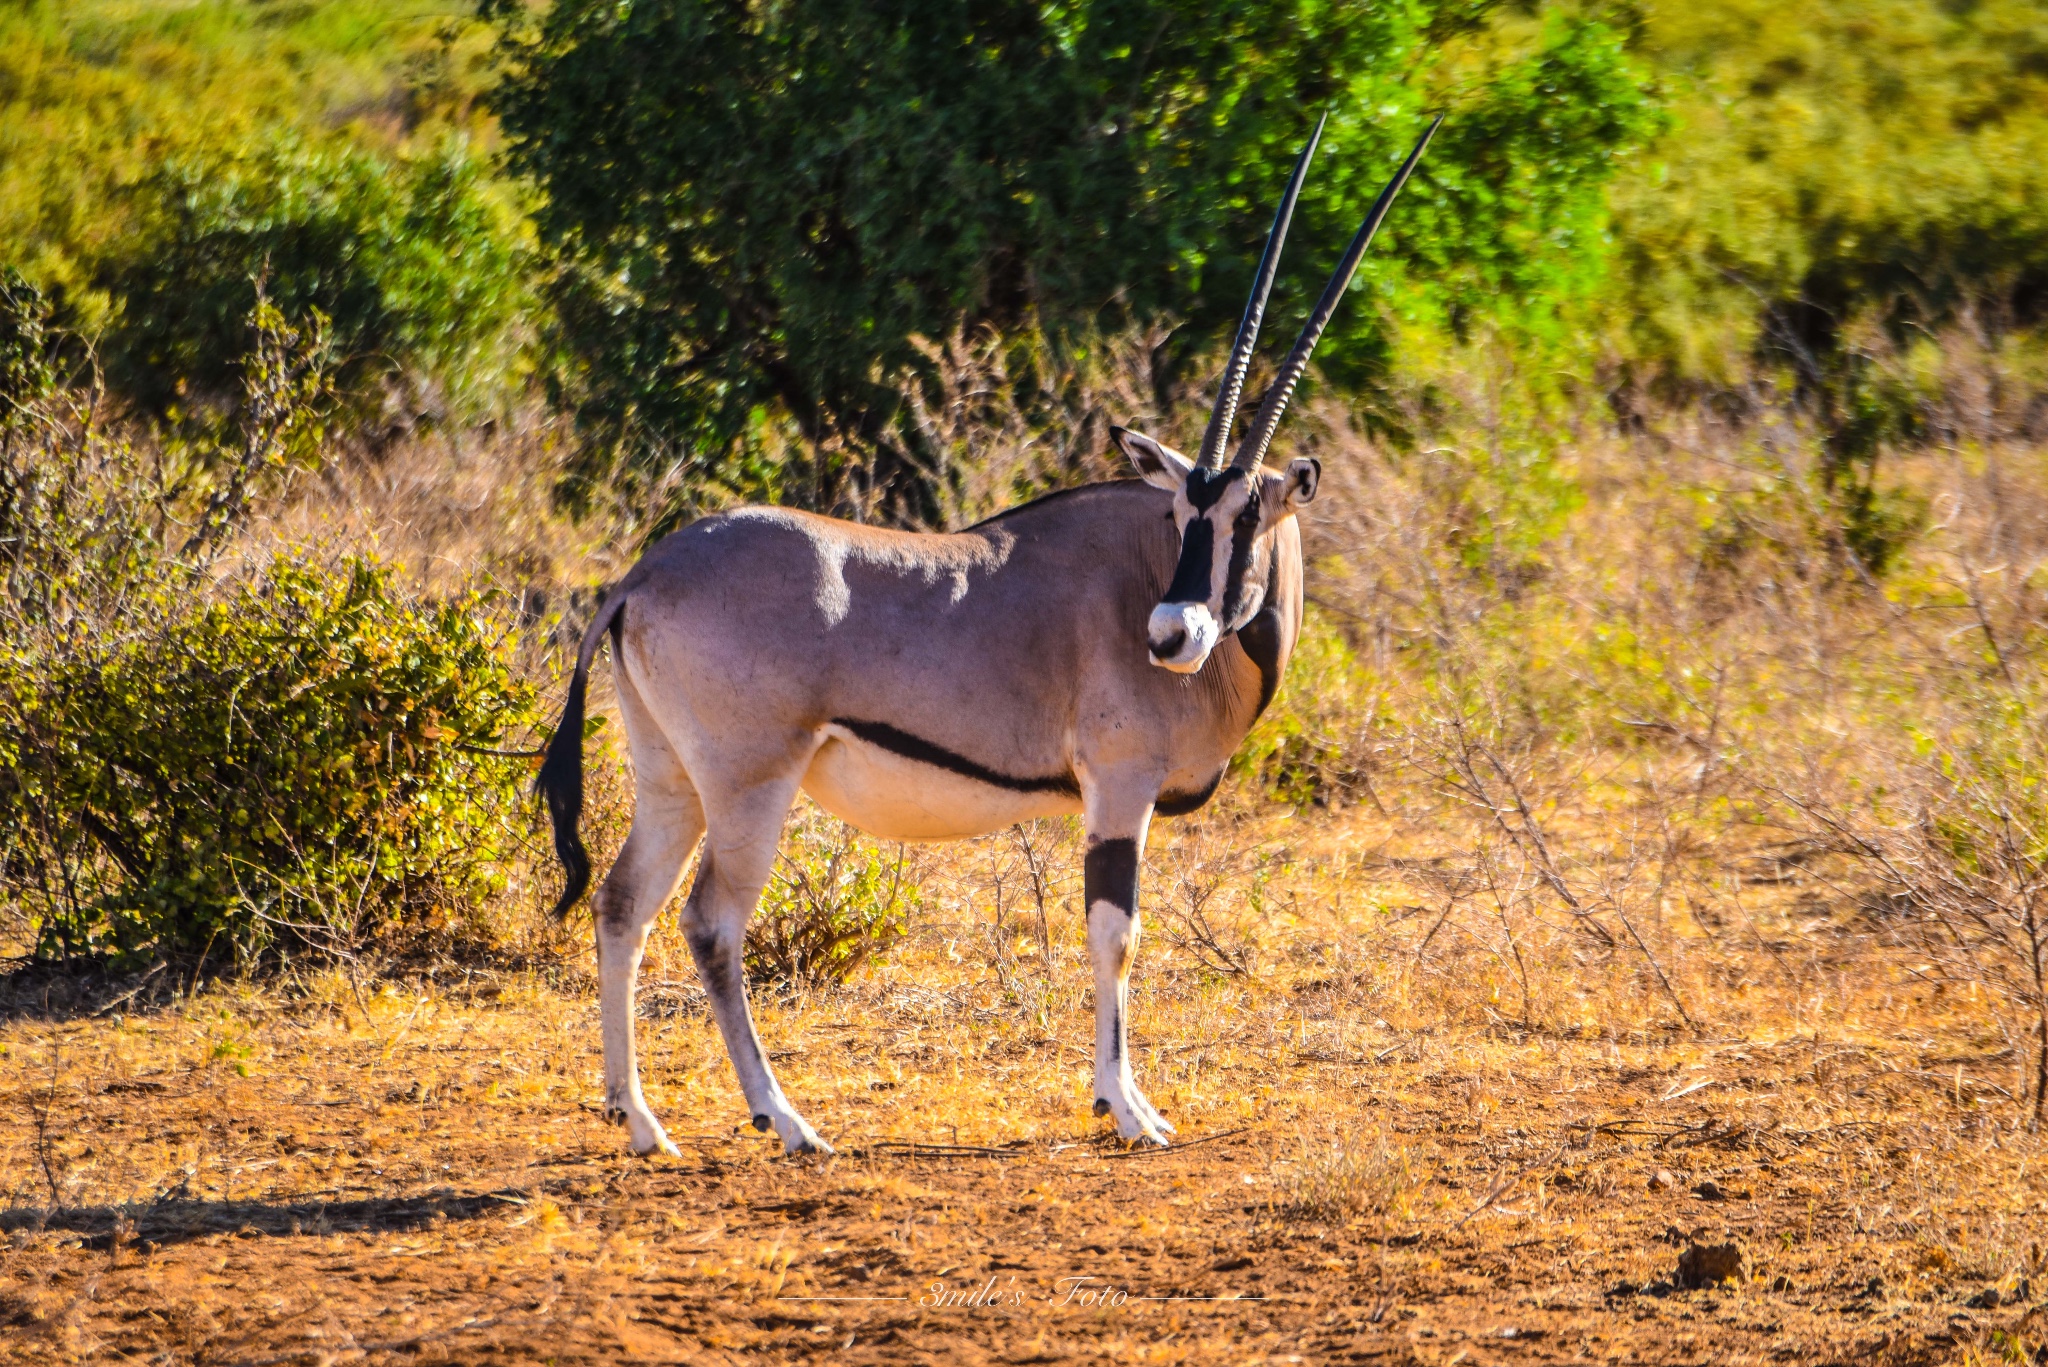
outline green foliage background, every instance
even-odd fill
[[[211,0],[175,5],[132,0],[0,0],[0,257],[56,301],[58,323],[96,341],[120,389],[160,418],[185,394],[187,408],[231,396],[256,274],[295,315],[317,307],[331,319],[346,361],[340,378],[369,419],[392,388],[464,415],[522,384],[518,323],[529,323],[527,232],[514,188],[490,172],[491,125],[474,104],[488,71],[489,36],[459,0]]]
[[[78,577],[24,574],[20,534],[0,642],[0,880],[38,902],[50,952],[122,955],[267,934],[260,907],[336,908],[341,887],[374,888],[377,915],[432,916],[490,891],[499,846],[450,843],[510,810],[516,767],[461,747],[520,723],[531,701],[472,602],[412,600],[387,566],[259,557],[225,578],[166,527],[229,524],[289,463],[372,458],[419,418],[479,425],[543,394],[578,422],[569,505],[662,492],[639,528],[739,495],[927,525],[973,500],[945,484],[984,456],[960,444],[999,428],[1027,444],[1062,423],[1058,461],[980,473],[1007,495],[1078,476],[1108,393],[1190,440],[1201,390],[1234,322],[1285,167],[1319,112],[1332,114],[1267,326],[1277,351],[1364,208],[1432,110],[1451,116],[1319,354],[1320,378],[1406,459],[1459,582],[1487,599],[1521,659],[1547,628],[1520,603],[1589,493],[1558,453],[1589,426],[1674,413],[1791,415],[1816,456],[1764,495],[1729,497],[1700,536],[1736,559],[1779,501],[1845,577],[1892,577],[1931,513],[1883,478],[1886,455],[1933,439],[1966,453],[2048,428],[2048,0],[1057,0],[550,0],[0,0],[0,269],[0,439],[8,460],[1,521],[44,475],[108,480],[122,511],[51,525]],[[1245,760],[1297,801],[1356,785],[1338,719],[1274,716]],[[964,336],[1001,362],[971,421],[933,438],[905,397],[938,395],[943,341]],[[263,335],[325,338],[262,416]],[[117,436],[51,399],[102,375]],[[1359,672],[1333,645],[1302,668],[1333,681]],[[51,333],[6,331],[52,300]],[[259,748],[256,733],[321,741]]]
[[[511,164],[541,187],[540,230],[565,265],[557,294],[562,342],[574,363],[566,395],[606,447],[665,462],[679,451],[714,458],[739,444],[764,406],[788,415],[807,439],[886,453],[881,482],[918,482],[895,379],[919,361],[915,340],[965,328],[1042,329],[1057,342],[1130,324],[1171,323],[1166,371],[1213,351],[1238,317],[1280,182],[1320,112],[1331,115],[1320,161],[1305,191],[1272,323],[1284,335],[1319,293],[1324,273],[1433,109],[1453,114],[1364,277],[1387,304],[1457,330],[1510,316],[1537,323],[1599,276],[1602,187],[1617,156],[1657,129],[1656,112],[1618,29],[1596,17],[1558,12],[1528,23],[1492,24],[1488,5],[1401,0],[1245,4],[1232,0],[1082,0],[1057,4],[899,0],[724,7],[687,0],[562,0],[508,25],[510,80],[492,96],[510,135]],[[1339,315],[1324,353],[1331,378],[1354,389],[1384,377],[1390,358],[1376,311],[1357,306]]]
[[[1276,302],[1282,332],[1427,108],[1453,115],[1321,357],[1329,381],[1380,406],[1391,391],[1443,399],[1439,381],[1473,343],[1518,348],[1521,376],[1569,374],[1581,401],[1628,387],[1683,398],[1785,376],[1833,433],[1849,501],[1869,500],[1871,450],[1925,429],[1930,396],[1950,382],[1938,333],[1962,326],[1998,355],[2008,385],[2035,386],[2048,278],[2048,5],[2039,0],[1568,1],[1092,0],[1046,6],[927,0],[718,5],[692,0],[322,0],[4,1],[0,21],[0,254],[58,301],[60,320],[97,339],[118,385],[157,415],[231,388],[243,276],[269,269],[285,307],[320,307],[355,372],[342,378],[366,421],[394,394],[467,413],[523,390],[539,367],[591,438],[584,476],[608,478],[622,453],[740,492],[830,504],[835,484],[780,469],[801,448],[921,455],[899,418],[900,374],[923,363],[912,339],[978,323],[1072,347],[1125,321],[1171,319],[1158,382],[1197,380],[1234,319],[1277,179],[1316,112],[1334,115]],[[930,516],[912,497],[894,515]]]
[[[458,138],[394,161],[346,144],[321,146],[290,133],[266,135],[244,154],[211,149],[170,157],[150,169],[126,194],[136,210],[135,235],[102,257],[95,278],[119,312],[101,353],[111,383],[152,416],[166,418],[228,401],[237,390],[258,291],[293,318],[322,314],[338,359],[331,379],[355,404],[359,424],[374,421],[387,406],[401,422],[421,412],[467,414],[487,406],[519,371],[518,341],[534,304],[521,230],[508,205],[488,188],[484,166]]]
[[[1615,342],[1640,365],[1662,374],[1734,382],[1774,317],[1805,343],[1825,350],[1858,322],[1873,316],[1894,332],[1941,325],[1972,309],[1993,332],[2037,328],[2048,300],[2048,6],[2037,0],[1799,0],[1645,4],[1636,48],[1657,72],[1674,118],[1674,128],[1614,184]]]

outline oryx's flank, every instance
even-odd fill
[[[1294,387],[1380,222],[1435,131],[1433,124],[1380,196],[1335,271],[1226,469],[1221,462],[1293,208],[1321,132],[1320,125],[1292,169],[1196,460],[1121,428],[1113,436],[1142,478],[1057,492],[952,535],[892,532],[782,508],[748,507],[706,518],[658,542],[611,593],[583,641],[565,708],[539,776],[569,882],[556,913],[564,914],[588,886],[588,859],[578,833],[587,671],[607,632],[637,791],[631,834],[595,899],[607,1115],[627,1125],[635,1152],[675,1151],[641,1093],[633,1037],[635,982],[647,933],[701,837],[705,846],[681,924],[757,1128],[773,1126],[790,1152],[830,1151],[780,1089],[753,1025],[742,973],[742,936],[772,867],[786,814],[799,789],[851,824],[887,840],[946,840],[993,832],[1029,818],[1081,812],[1086,828],[1084,891],[1096,1005],[1095,1112],[1113,1116],[1122,1137],[1162,1144],[1172,1129],[1134,1083],[1126,1042],[1128,977],[1139,937],[1139,872],[1149,819],[1200,807],[1279,684],[1300,627],[1303,558],[1294,512],[1314,496],[1321,467],[1305,459],[1271,471],[1262,462]]]

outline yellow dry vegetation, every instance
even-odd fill
[[[540,973],[453,969],[381,985],[331,971],[285,990],[221,982],[160,1011],[61,1020],[18,1001],[0,1036],[0,1172],[7,1174],[6,1360],[96,1360],[169,1351],[172,1360],[586,1359],[888,1361],[934,1352],[980,1362],[1036,1340],[1048,1356],[1142,1352],[1164,1361],[1274,1358],[1503,1361],[1580,1352],[1596,1360],[1985,1361],[2042,1335],[2023,1288],[2040,1284],[2048,1183],[2009,1093],[2010,1071],[1969,994],[1925,991],[1882,948],[1812,905],[1815,874],[1754,885],[1750,925],[1712,947],[1676,932],[1655,946],[1696,1026],[1680,1026],[1657,986],[1565,938],[1523,950],[1571,988],[1571,1025],[1519,1025],[1514,981],[1472,926],[1430,935],[1440,895],[1403,824],[1362,809],[1309,818],[1242,807],[1162,830],[1149,868],[1154,916],[1133,1006],[1140,1075],[1185,1142],[1164,1153],[1128,1157],[1089,1109],[1089,1017],[1074,840],[1037,830],[1052,961],[1045,963],[1014,834],[924,856],[933,910],[887,963],[842,989],[762,999],[759,1023],[791,1095],[841,1150],[827,1162],[792,1162],[751,1129],[679,942],[657,937],[639,1023],[649,1094],[684,1150],[680,1160],[636,1160],[601,1120],[595,1003],[574,955]],[[1713,1290],[1671,1287],[1681,1248],[1728,1239],[1744,1249],[1742,1280]],[[1208,899],[1211,933],[1252,972],[1208,968],[1180,910],[1217,870],[1220,848],[1240,863]],[[957,1308],[933,1300],[990,1280],[1022,1303]],[[1242,893],[1251,866],[1263,869],[1260,907]]]
[[[381,945],[240,980],[171,965],[137,982],[16,972],[0,1019],[0,1316],[12,1360],[541,1360],[1054,1361],[1087,1354],[1166,1360],[2017,1362],[2041,1351],[2048,1196],[2037,1129],[2039,1001],[2025,974],[2039,831],[2041,567],[2048,564],[2048,471],[2034,447],[1992,434],[1886,458],[1889,495],[1927,510],[1881,578],[1843,543],[1796,412],[1676,417],[1624,436],[1503,409],[1417,449],[1382,443],[1321,407],[1298,433],[1327,473],[1308,521],[1313,612],[1285,692],[1210,809],[1153,828],[1131,1022],[1140,1081],[1181,1132],[1169,1151],[1128,1155],[1090,1110],[1092,1017],[1080,916],[1080,832],[1058,821],[952,846],[875,850],[917,891],[902,939],[839,986],[760,989],[758,1021],[786,1088],[840,1154],[796,1163],[751,1129],[670,914],[653,943],[638,1008],[646,1083],[684,1156],[642,1161],[603,1124],[587,923],[545,920],[558,876],[539,841],[485,914],[489,944]],[[547,678],[600,583],[621,574],[645,525],[627,505],[570,524],[546,498],[565,448],[539,421],[489,440],[442,435],[269,492],[238,547],[375,545],[434,594],[494,585],[528,624],[522,666]],[[602,861],[624,836],[629,783],[600,729],[586,827]],[[1489,413],[1483,367],[1458,411]]]

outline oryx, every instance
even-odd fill
[[[1057,492],[952,534],[908,534],[776,507],[746,507],[702,519],[656,543],[613,590],[583,639],[565,707],[539,775],[569,883],[556,912],[563,915],[587,887],[590,866],[578,832],[587,672],[607,632],[637,791],[630,835],[595,899],[607,1115],[628,1127],[634,1152],[675,1151],[640,1090],[633,1037],[633,991],[647,933],[701,837],[704,851],[682,915],[682,927],[757,1129],[774,1127],[789,1152],[830,1151],[780,1089],[753,1025],[742,973],[743,933],[770,873],[786,815],[799,790],[856,827],[890,840],[954,839],[989,833],[1030,818],[1079,812],[1085,823],[1084,898],[1096,996],[1095,1113],[1112,1115],[1123,1138],[1162,1144],[1172,1128],[1135,1085],[1126,1046],[1127,980],[1139,937],[1138,876],[1150,818],[1198,808],[1278,686],[1300,627],[1303,564],[1295,510],[1314,496],[1321,467],[1307,458],[1270,470],[1262,462],[1291,394],[1374,233],[1437,128],[1433,123],[1383,191],[1345,253],[1227,467],[1222,458],[1295,202],[1322,130],[1320,123],[1292,169],[1195,461],[1136,432],[1112,430],[1140,477]]]

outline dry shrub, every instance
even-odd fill
[[[1275,1203],[1281,1216],[1335,1223],[1372,1216],[1384,1221],[1406,1221],[1412,1217],[1416,1200],[1428,1180],[1408,1148],[1391,1141],[1384,1131],[1370,1130],[1333,1140],[1303,1143],[1300,1156],[1287,1165],[1276,1181]]]
[[[552,644],[564,647],[596,605],[596,587],[622,576],[638,556],[664,498],[602,500],[578,519],[555,497],[574,443],[563,421],[531,408],[509,422],[480,429],[440,428],[375,451],[333,450],[319,468],[298,474],[265,502],[249,541],[254,548],[327,541],[365,548],[406,567],[418,588],[438,594],[487,585],[513,599],[526,622],[539,624],[567,615]]]
[[[1909,970],[1981,1019],[1994,1055],[2014,1061],[2013,1094],[2041,1095],[2041,948],[2036,911],[2038,708],[2030,692],[2043,632],[2039,570],[2048,563],[2048,474],[2037,452],[2002,444],[1887,450],[1871,478],[1935,510],[1931,522],[1895,550],[1883,579],[1849,554],[1807,417],[1759,384],[1729,416],[1709,408],[1644,415],[1634,434],[1584,432],[1514,398],[1528,389],[1479,369],[1467,389],[1395,423],[1429,439],[1389,442],[1330,405],[1316,408],[1296,435],[1324,464],[1323,495],[1303,519],[1312,566],[1308,631],[1287,687],[1240,760],[1269,793],[1301,808],[1366,804],[1384,854],[1363,862],[1379,905],[1400,912],[1385,927],[1437,1012],[1535,1031],[1753,1029],[1795,1006],[1831,976]]]
[[[1215,818],[1170,831],[1147,850],[1152,891],[1146,908],[1160,937],[1186,957],[1200,974],[1234,977],[1252,977],[1260,967],[1260,942],[1277,861],[1231,826]]]
[[[1977,695],[1963,710],[1927,717],[1907,729],[1917,745],[1860,755],[1857,782],[1833,788],[1780,789],[1787,804],[1858,862],[1861,905],[1873,933],[1918,960],[1907,967],[1913,978],[1938,990],[1983,997],[1995,1034],[1989,1056],[1954,1063],[2011,1061],[2012,1094],[2024,1101],[2035,1129],[2048,1114],[2048,763],[2039,709],[2028,688]]]
[[[882,959],[904,934],[923,901],[914,870],[907,869],[901,845],[892,854],[805,800],[787,824],[775,870],[747,930],[744,957],[747,974],[753,981],[815,988],[837,984]]]
[[[912,342],[926,363],[925,374],[906,381],[901,391],[911,422],[936,461],[925,473],[940,496],[940,527],[954,530],[1052,490],[1092,480],[1126,478],[1131,473],[1109,440],[1110,425],[1129,426],[1175,444],[1176,434],[1161,429],[1162,414],[1193,412],[1190,404],[1164,402],[1155,363],[1171,332],[1156,324],[1147,331],[1057,343],[1035,332],[1007,338],[989,329]]]

